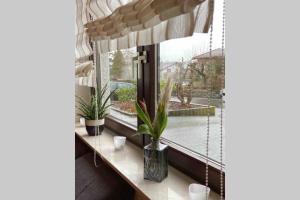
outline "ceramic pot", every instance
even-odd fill
[[[88,135],[93,136],[97,135],[101,135],[101,134],[104,129],[104,119],[100,119],[98,120],[85,120],[86,132],[87,130]]]

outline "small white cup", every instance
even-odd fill
[[[206,186],[199,184],[194,183],[189,185],[189,195],[191,200],[205,200],[206,198]],[[209,187],[208,190],[208,194],[209,196],[210,189]]]
[[[85,126],[85,118],[81,117],[80,118],[80,124],[81,126]]]
[[[121,136],[115,136],[113,137],[115,149],[119,150],[120,149],[121,149],[125,146],[126,138],[127,137]]]

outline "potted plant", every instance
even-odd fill
[[[167,82],[161,95],[160,101],[159,101],[154,120],[152,122],[147,110],[147,106],[143,101],[135,103],[137,114],[139,119],[145,123],[141,124],[138,128],[138,135],[142,134],[149,135],[151,139],[151,143],[144,147],[144,178],[152,181],[161,182],[168,174],[167,145],[160,143],[160,138],[163,132],[167,125],[168,121],[168,103],[170,99],[172,88],[172,82],[170,78],[167,81]]]
[[[111,105],[112,104],[108,104],[108,101],[114,92],[113,90],[105,99],[104,96],[107,90],[107,84],[101,89],[97,89],[95,90],[95,94],[91,96],[90,102],[88,102],[84,101],[81,97],[77,97],[79,106],[78,109],[82,112],[78,114],[79,116],[84,118],[85,120],[85,124],[88,135],[93,136],[100,134],[101,134],[104,129],[104,119],[107,115],[107,110]]]

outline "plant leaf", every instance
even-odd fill
[[[149,133],[149,127],[145,124],[141,124],[138,128],[138,132],[143,133]]]
[[[149,127],[149,131],[152,133],[153,133],[153,129],[150,118],[148,116],[150,115],[146,115],[144,111],[141,109],[140,105],[136,102],[135,101],[135,105],[137,113],[137,114],[139,118],[140,119]]]
[[[141,135],[150,135],[152,138],[152,135],[149,130],[149,127],[145,124],[141,124],[138,128],[137,133],[132,136]]]

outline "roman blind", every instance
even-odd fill
[[[85,30],[84,25],[88,22],[89,18],[89,14],[87,11],[87,0],[76,0],[75,13],[76,13],[75,18],[76,16],[75,23],[75,41],[76,39],[75,46],[75,54],[76,62],[81,62],[86,61],[89,56],[92,55],[92,51],[91,47],[89,43],[89,38]]]
[[[92,61],[89,61],[78,64],[75,68],[75,83],[78,85],[91,87],[95,87],[96,86],[95,69],[95,68]]]
[[[177,38],[192,36],[194,32],[201,33],[207,33],[213,16],[213,10],[209,9],[214,0],[137,0],[133,1],[127,0],[87,0],[86,5],[87,11],[92,16],[93,20],[85,24],[86,32],[90,39],[97,41],[100,52],[103,53],[119,49],[130,48],[136,46],[155,44],[167,40]]]

